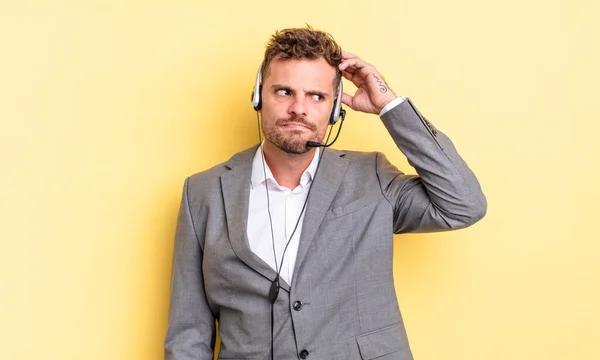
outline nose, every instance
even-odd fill
[[[304,96],[295,96],[288,110],[289,114],[295,114],[298,116],[302,116],[302,117],[306,116],[306,111],[307,109],[306,104],[306,100]]]

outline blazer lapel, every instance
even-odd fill
[[[252,168],[252,160],[256,151],[258,146],[255,146],[249,149],[235,155],[226,164],[231,170],[221,175],[222,194],[224,201],[227,226],[231,245],[236,256],[251,268],[258,272],[266,278],[270,280],[276,279],[276,271],[265,262],[250,249],[249,242],[247,238],[247,229],[249,202],[249,196]],[[289,285],[284,281],[280,281],[281,287],[289,292]]]
[[[328,149],[324,149],[324,153],[315,178],[312,183],[307,205],[305,211],[297,258],[294,268],[293,283],[298,273],[299,266],[303,261],[314,238],[318,229],[338,190],[347,168],[349,161],[343,157],[344,153],[337,150]]]

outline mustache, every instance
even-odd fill
[[[304,118],[297,115],[294,115],[290,117],[285,119],[279,119],[276,121],[276,125],[283,126],[293,123],[301,124],[309,129],[315,131],[317,127],[313,124],[309,122]]]

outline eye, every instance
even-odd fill
[[[278,89],[276,92],[277,95],[282,96],[286,96],[290,95],[290,91],[287,89]]]
[[[323,96],[319,94],[313,94],[312,96],[313,100],[317,101],[321,101],[324,100],[324,96]]]

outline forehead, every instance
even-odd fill
[[[316,88],[327,89],[329,90],[332,86],[337,73],[335,68],[328,64],[326,60],[322,58],[313,60],[303,59],[292,59],[284,60],[274,59],[269,65],[267,77],[264,80],[265,84],[274,84],[287,85],[293,87]]]

